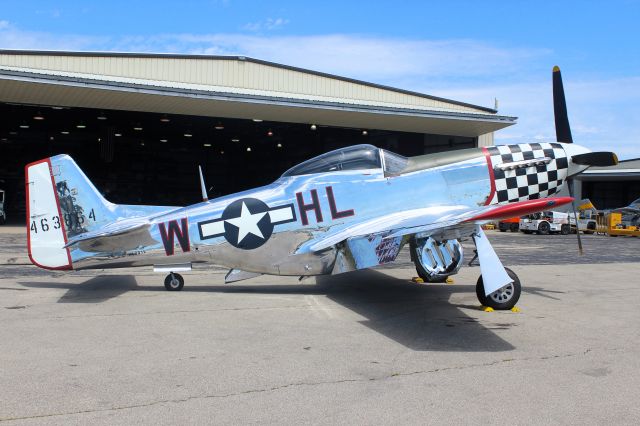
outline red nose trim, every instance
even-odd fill
[[[570,203],[574,200],[572,197],[552,197],[554,198],[549,198],[529,200],[511,203],[504,205],[498,205],[491,209],[471,218],[466,220],[466,222],[481,220],[492,220],[509,218],[522,216],[528,214],[558,207]]]

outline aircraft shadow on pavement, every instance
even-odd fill
[[[26,287],[35,288],[50,288],[67,289],[66,293],[60,297],[57,303],[100,303],[116,297],[129,291],[140,290],[135,277],[131,275],[102,275],[91,278],[84,282],[79,284],[74,283],[32,282],[20,282],[19,284]]]
[[[558,301],[563,299],[549,295],[552,294],[566,294],[566,292],[564,291],[551,290],[545,289],[541,287],[536,287],[522,286],[522,292]]]
[[[361,323],[371,329],[413,350],[422,351],[451,351],[492,352],[509,351],[516,348],[494,333],[491,329],[505,329],[511,326],[507,321],[486,325],[465,314],[462,308],[478,308],[480,304],[471,306],[454,304],[449,300],[453,294],[461,292],[468,293],[475,299],[475,285],[452,285],[434,284],[420,285],[373,270],[365,270],[348,274],[318,277],[318,284],[326,286],[325,294],[332,300],[365,317]]]
[[[331,300],[364,317],[360,322],[366,327],[395,341],[410,349],[418,351],[445,351],[496,352],[513,350],[514,346],[497,335],[493,330],[502,330],[510,328],[512,324],[502,318],[492,317],[496,321],[486,325],[465,314],[463,309],[477,309],[479,305],[457,305],[450,302],[451,295],[462,292],[475,296],[475,285],[419,285],[373,270],[364,270],[335,276],[316,276],[316,284],[277,284],[278,277],[273,277],[275,283],[210,285],[185,286],[183,292],[215,292],[224,293],[325,295]],[[167,291],[162,287],[137,286],[135,277],[130,275],[105,275],[92,278],[80,284],[41,282],[21,282],[25,287],[56,288],[68,288],[67,292],[59,299],[57,303],[98,303],[118,296],[128,291]]]

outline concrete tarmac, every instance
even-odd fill
[[[640,416],[640,239],[593,237],[588,262],[575,256],[575,236],[533,236],[487,232],[497,251],[520,277],[524,287],[518,312],[482,312],[475,296],[478,267],[464,267],[453,284],[419,285],[409,281],[416,273],[404,257],[393,267],[315,279],[264,277],[229,285],[222,284],[225,271],[216,268],[185,274],[184,292],[165,292],[161,276],[144,269],[62,273],[50,272],[24,265],[23,231],[2,230],[0,238],[0,344],[0,424],[276,424],[498,424],[639,424]],[[626,253],[617,262],[615,251]]]

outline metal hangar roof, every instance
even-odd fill
[[[359,128],[365,128],[474,137],[501,129],[515,123],[515,117],[502,116],[492,109],[456,101],[322,73],[239,56],[222,56],[0,50],[0,102],[152,112],[219,117],[241,118]]]

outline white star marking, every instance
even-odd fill
[[[237,244],[240,244],[246,236],[250,233],[263,239],[265,238],[258,226],[258,222],[268,213],[266,212],[252,214],[244,202],[242,203],[241,216],[233,219],[227,219],[226,221],[234,226],[238,227],[238,239]]]

